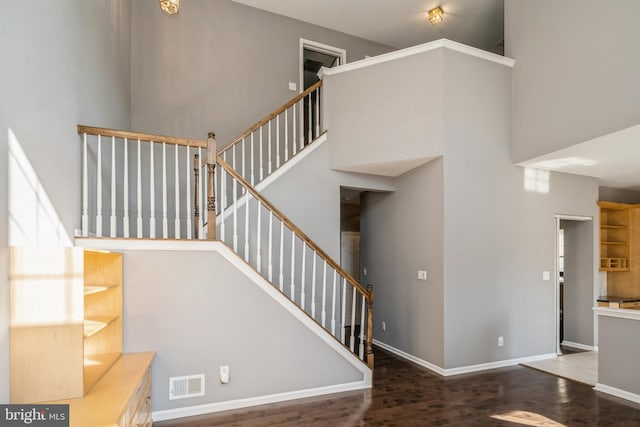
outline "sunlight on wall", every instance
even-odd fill
[[[84,293],[83,281],[84,263],[83,250],[79,248],[33,248],[11,247],[10,252],[10,299],[11,307],[10,320],[11,326],[30,326],[64,324],[74,323],[79,324],[83,322]]]
[[[529,192],[533,192],[545,194],[549,193],[550,189],[550,173],[548,170],[544,170],[529,168],[524,168],[524,187],[525,191]]]
[[[8,162],[8,175],[9,195],[8,199],[9,227],[9,246],[71,246],[72,243],[37,175],[13,130],[9,127],[8,134],[9,157]]]

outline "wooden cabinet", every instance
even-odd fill
[[[30,403],[78,397],[85,395],[122,354],[122,254],[71,248],[38,248],[12,247],[10,251],[10,388],[12,403]]]
[[[631,235],[630,214],[631,205],[600,201],[598,204],[600,208],[600,271],[607,271],[611,272],[620,271],[629,271],[631,267],[630,260]]]

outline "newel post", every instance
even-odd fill
[[[373,369],[374,365],[374,357],[372,345],[373,331],[373,319],[372,306],[375,299],[375,293],[371,284],[366,287],[369,293],[369,297],[367,301],[367,328],[366,345],[367,363],[370,369]]]
[[[209,132],[207,143],[207,156],[206,160],[208,175],[208,179],[207,216],[207,240],[216,240],[216,222],[215,199],[215,194],[214,177],[216,161],[217,150],[215,136],[214,132]]]

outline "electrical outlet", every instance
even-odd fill
[[[549,281],[550,279],[550,271],[543,271],[542,276],[543,281]]]
[[[381,325],[382,331],[386,331],[386,322],[382,321],[384,322],[381,322]]]
[[[362,273],[365,278],[367,275],[367,268],[365,267],[363,268],[362,269]]]
[[[499,336],[498,339],[498,347],[503,347],[504,343],[504,339],[503,336]]]
[[[226,366],[220,366],[219,371],[220,383],[223,384],[228,384],[230,380],[230,369],[228,365],[224,365]]]

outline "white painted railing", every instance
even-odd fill
[[[323,119],[320,106],[322,80],[315,84],[259,121],[222,148],[219,152],[223,159],[228,163],[248,182],[254,186],[260,182],[284,164],[313,141],[319,137],[324,130],[322,123]]]
[[[217,178],[219,182],[218,213],[218,239],[222,240],[257,271],[347,347],[371,366],[373,362],[371,347],[372,319],[371,304],[373,300],[373,291],[365,288],[349,275],[297,227],[269,202],[227,162],[218,156]]]
[[[193,220],[199,216],[194,211],[193,197],[201,194],[201,200],[207,200],[208,194],[204,181],[196,188],[194,184],[194,165],[192,156],[198,154],[200,159],[206,158],[207,141],[201,141],[83,126],[77,126],[82,142],[82,207],[81,232],[82,236],[138,238],[181,238],[192,239],[203,226],[203,218],[199,217],[197,225]],[[206,169],[200,164],[200,174],[205,177]]]

